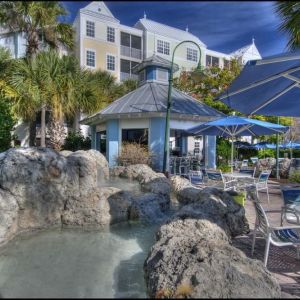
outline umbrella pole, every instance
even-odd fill
[[[233,171],[233,158],[234,148],[233,150],[234,144],[234,140],[232,136],[231,154],[231,174]]]
[[[277,132],[276,137],[276,178],[278,179],[280,178],[279,173],[279,135]],[[279,124],[279,117],[277,117],[277,124]]]

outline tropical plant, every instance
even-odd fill
[[[26,51],[26,57],[32,57],[36,55],[41,46],[47,45],[51,48],[57,48],[62,45],[72,48],[74,43],[73,37],[74,33],[71,24],[58,22],[58,18],[67,14],[67,12],[63,6],[57,1],[2,1],[0,4],[0,24],[4,29],[8,29],[13,32],[22,32],[27,40]]]
[[[294,50],[300,47],[300,2],[298,1],[277,1],[276,4],[276,11],[282,19],[282,21],[280,25],[279,30],[284,32],[288,34],[289,38],[288,44],[287,46],[290,50]]]
[[[12,132],[13,129],[15,124],[16,124],[16,120],[13,116],[11,110],[11,103],[7,101],[2,97],[0,97],[0,152],[4,151],[10,148],[11,147],[11,143],[13,139]]]
[[[71,24],[63,23],[58,21],[58,18],[67,14],[67,12],[63,6],[57,1],[2,1],[0,4],[0,24],[2,28],[10,30],[12,32],[21,32],[27,41],[26,46],[26,57],[32,59],[41,48],[49,47],[53,49],[58,49],[58,47],[66,47],[70,49],[74,46],[74,33]],[[30,125],[29,146],[35,146],[36,126],[36,115],[30,115]],[[44,144],[45,127],[41,129],[42,138],[42,143]],[[39,108],[42,109],[42,117],[44,117],[46,107],[38,105]]]
[[[9,50],[8,50],[0,46],[0,71],[1,69],[0,76],[0,151],[4,151],[11,147],[11,141],[13,140],[12,131],[16,122],[16,120],[13,115],[12,110],[12,104],[8,101],[9,97],[14,96],[14,91],[8,83],[7,80],[12,65],[12,61]]]

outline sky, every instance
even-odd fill
[[[287,39],[287,35],[278,30],[281,20],[275,11],[275,6],[274,2],[268,1],[259,2],[255,1],[250,2],[246,1],[219,2],[215,1],[150,1],[105,1],[105,3],[120,23],[129,26],[133,26],[146,12],[147,18],[158,22],[184,30],[188,26],[190,32],[198,37],[201,41],[205,43],[209,49],[225,53],[229,53],[251,43],[253,38],[258,49],[263,57],[280,53],[286,51]],[[89,1],[64,1],[63,4],[69,13],[65,20],[67,22],[73,22],[78,10],[91,2]]]

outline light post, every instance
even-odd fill
[[[171,96],[172,90],[173,77],[173,73],[174,57],[176,49],[182,44],[185,43],[192,43],[196,45],[198,47],[199,51],[199,57],[198,68],[201,69],[201,50],[199,45],[195,42],[190,40],[186,40],[181,42],[175,47],[173,51],[171,65],[171,69],[169,79],[168,95],[167,102],[167,109],[166,116],[165,129],[164,150],[163,167],[163,171],[166,176],[169,177],[169,145],[170,127],[169,122],[170,124],[170,113],[172,102]]]

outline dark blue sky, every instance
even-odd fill
[[[274,2],[269,1],[259,2],[220,2],[212,1],[194,2],[184,1],[180,2],[162,1],[105,1],[106,4],[116,18],[120,20],[121,24],[132,26],[142,17],[145,11],[148,18],[171,26],[183,29],[188,25],[189,31],[200,38],[210,49],[226,53],[229,53],[241,47],[251,43],[252,37],[254,37],[256,45],[262,56],[266,56],[275,54],[286,51],[287,36],[277,30],[280,23],[280,18],[275,12]],[[73,21],[79,9],[87,5],[91,1],[78,1],[76,2],[68,1],[63,3],[71,15],[67,18],[68,23]]]

